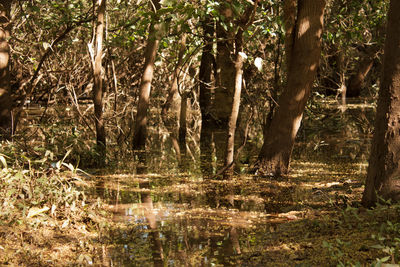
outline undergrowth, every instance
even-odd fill
[[[38,151],[33,155],[22,151],[13,143],[0,143],[0,264],[27,265],[31,262],[45,264],[60,264],[60,254],[65,262],[76,263],[79,259],[87,261],[90,257],[86,255],[89,249],[94,249],[91,244],[98,234],[102,222],[99,201],[88,199],[84,192],[76,185],[84,182],[77,173],[81,171],[68,162],[69,151],[63,158],[57,159],[51,151]],[[72,239],[76,242],[65,242]]]
[[[329,259],[338,266],[365,266],[365,259],[360,262],[355,255],[355,251],[362,252],[368,252],[370,265],[375,267],[384,266],[399,266],[395,264],[400,262],[400,224],[398,220],[400,213],[400,204],[393,204],[388,201],[382,201],[375,208],[368,210],[362,208],[348,207],[338,214],[339,216],[333,222],[338,232],[335,238],[323,241],[322,247],[328,251]],[[325,220],[326,225],[331,223]]]

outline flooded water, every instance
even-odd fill
[[[321,244],[314,244],[314,240],[309,238],[317,224],[315,219],[359,202],[366,170],[373,111],[373,106],[360,107],[348,105],[346,112],[332,112],[332,107],[327,107],[330,112],[311,117],[306,117],[299,135],[294,153],[295,159],[291,165],[292,171],[289,177],[273,180],[260,178],[249,175],[239,175],[228,181],[204,178],[199,174],[179,174],[171,156],[165,154],[165,148],[152,159],[149,170],[156,170],[158,165],[164,170],[146,174],[117,174],[93,177],[88,192],[106,203],[105,207],[112,215],[112,224],[100,240],[103,244],[108,266],[272,266],[293,266],[305,262],[313,263],[309,256],[320,252]],[[170,171],[166,165],[175,166]]]
[[[366,170],[372,126],[373,109],[372,105],[348,106],[344,113],[329,103],[319,103],[318,112],[308,112],[298,135],[290,177],[272,180],[241,174],[228,181],[202,178],[198,167],[184,175],[179,173],[171,147],[166,140],[168,134],[154,129],[150,145],[152,158],[149,159],[148,174],[125,174],[99,175],[90,177],[85,189],[90,195],[103,200],[105,209],[112,214],[112,219],[99,241],[103,247],[103,265],[108,266],[272,266],[311,266],[300,264],[307,262],[314,266],[310,255],[318,255],[322,241],[315,243],[319,225],[315,220],[359,201]],[[259,149],[254,145],[247,158],[256,157]],[[193,142],[193,153],[198,150],[199,139]],[[198,165],[198,155],[194,155],[192,165]],[[121,151],[125,148],[116,142],[115,146]],[[254,133],[253,142],[258,141]],[[313,232],[317,233],[312,239]]]
[[[106,203],[106,209],[112,213],[114,225],[102,242],[106,245],[107,256],[111,266],[265,266],[272,262],[278,263],[287,257],[295,261],[304,257],[279,243],[278,230],[307,217],[321,207],[325,210],[334,209],[336,205],[346,205],[345,201],[354,201],[354,191],[361,190],[361,178],[364,171],[349,171],[349,169],[357,169],[360,165],[334,166],[330,164],[293,162],[296,170],[291,177],[275,181],[248,176],[239,176],[230,181],[208,180],[198,176],[175,175],[175,176],[153,174],[143,175],[121,175],[99,176],[94,179],[90,193],[101,197]],[[342,197],[336,196],[338,191]]]

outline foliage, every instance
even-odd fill
[[[227,256],[227,261],[240,259],[241,263],[254,262],[267,267],[266,254],[278,262],[285,260],[293,263],[304,260],[299,255],[313,249],[339,266],[358,265],[360,260],[376,264],[399,261],[400,242],[399,238],[398,207],[381,206],[369,213],[357,208],[347,206],[359,200],[361,183],[369,151],[379,68],[374,68],[372,78],[366,82],[365,99],[354,100],[344,113],[338,109],[337,98],[327,96],[329,90],[335,90],[356,71],[356,66],[369,47],[376,46],[375,60],[377,64],[382,47],[383,29],[388,1],[359,1],[337,0],[328,1],[323,38],[323,54],[314,93],[307,107],[294,156],[304,162],[294,162],[296,171],[288,180],[262,181],[248,176],[212,189],[216,181],[209,181],[193,175],[189,177],[174,176],[178,169],[171,142],[160,118],[160,110],[165,101],[172,73],[177,63],[179,42],[183,34],[187,35],[187,43],[179,78],[179,90],[190,95],[188,118],[188,150],[194,167],[186,173],[198,173],[199,147],[201,123],[198,96],[198,73],[203,42],[201,23],[208,16],[232,35],[240,29],[238,19],[255,1],[177,0],[162,0],[160,9],[156,12],[149,1],[131,1],[109,0],[107,4],[107,27],[105,37],[103,74],[105,78],[104,116],[107,132],[107,169],[94,170],[100,172],[126,172],[130,175],[124,192],[119,193],[120,180],[110,178],[112,186],[107,193],[110,200],[140,202],[140,182],[132,182],[132,170],[135,164],[132,160],[131,141],[143,63],[143,54],[149,26],[153,24],[159,29],[160,45],[156,60],[150,107],[148,149],[151,153],[148,164],[150,170],[166,174],[161,180],[150,184],[153,201],[160,202],[160,210],[167,209],[177,202],[180,206],[171,212],[185,218],[178,224],[161,222],[161,229],[169,234],[161,242],[176,241],[179,253],[188,249],[193,265],[200,264],[203,256],[210,252],[212,264],[226,261],[223,255],[214,255],[215,249],[222,254],[230,239],[227,218],[233,214],[244,233],[238,241],[244,249],[242,255]],[[134,227],[124,221],[121,229],[113,225],[104,240],[99,237],[107,220],[99,215],[100,202],[90,198],[83,190],[90,180],[81,170],[99,167],[99,156],[96,152],[92,96],[91,90],[93,86],[88,45],[92,40],[95,11],[90,0],[15,1],[12,12],[13,30],[11,35],[13,94],[23,108],[13,143],[0,143],[0,264],[47,264],[41,250],[34,252],[27,246],[38,241],[38,246],[54,248],[58,239],[36,239],[33,232],[45,230],[57,234],[73,246],[68,263],[75,264],[95,262],[96,256],[105,253],[98,246],[114,244],[143,256],[150,262],[152,249],[147,237],[152,234],[142,216]],[[285,61],[282,1],[260,0],[253,22],[244,33],[244,49],[249,58],[244,68],[245,85],[241,105],[242,125],[251,117],[244,163],[249,163],[257,154],[265,127],[285,83]],[[234,199],[212,199],[226,188],[233,187]],[[299,219],[288,212],[299,212],[311,218],[289,223],[283,220]],[[43,65],[31,87],[27,85],[43,60]],[[344,56],[344,68],[338,68],[338,62],[333,59],[340,54]],[[195,236],[190,241],[199,244],[199,251],[185,240],[188,234]],[[232,10],[232,19],[221,11],[225,5]],[[318,160],[318,168],[307,165],[313,160]],[[328,214],[325,219],[313,218],[324,212]],[[73,237],[64,234],[71,230],[77,231]],[[205,231],[205,241],[198,237]],[[324,79],[333,80],[327,87]],[[338,190],[333,187],[338,184],[344,188]],[[363,240],[350,240],[357,235]],[[250,219],[242,221],[243,213]],[[200,201],[211,198],[205,205]],[[189,219],[197,223],[189,225]],[[182,207],[191,209],[181,212]]]
[[[85,235],[92,235],[88,232],[99,228],[99,222],[95,219],[99,213],[97,202],[91,202],[83,191],[77,187],[76,182],[83,182],[77,174],[77,169],[67,162],[68,153],[63,159],[56,161],[53,153],[49,151],[42,152],[33,159],[13,144],[0,143],[0,160],[1,164],[0,175],[0,243],[0,249],[6,251],[0,257],[0,264],[9,264],[24,265],[29,263],[40,264],[43,256],[40,247],[46,244],[57,243],[55,238],[57,231],[68,233],[72,237],[78,231],[84,243],[86,239]],[[84,253],[86,248],[84,246],[76,251],[77,255],[71,254],[64,260],[73,262],[78,259],[79,253]],[[32,240],[33,245],[24,244],[24,239]],[[52,256],[52,262],[56,263],[60,260]],[[13,231],[2,232],[6,229],[13,229]],[[77,230],[81,227],[86,231]],[[48,232],[53,233],[49,236]]]
[[[51,216],[67,219],[79,210],[84,212],[86,203],[86,196],[74,186],[74,181],[80,180],[76,175],[73,166],[64,162],[66,157],[64,159],[54,162],[54,154],[48,150],[43,154],[41,159],[31,160],[26,153],[20,153],[16,147],[2,143],[1,148],[2,152],[1,156],[3,167],[1,171],[1,211],[0,216],[1,224],[13,225],[14,224],[21,224],[24,219],[28,216],[29,212],[32,208],[41,208],[46,207],[46,211],[51,208]],[[70,174],[62,173],[64,168],[73,172]]]

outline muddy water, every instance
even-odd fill
[[[276,180],[262,179],[247,175],[239,176],[230,181],[204,179],[201,175],[187,175],[150,173],[145,175],[112,175],[95,177],[90,193],[99,197],[106,203],[105,207],[113,216],[110,230],[101,241],[104,245],[108,266],[268,266],[272,264],[280,266],[293,266],[297,264],[310,263],[310,255],[320,254],[321,244],[308,239],[317,224],[314,220],[325,214],[342,209],[359,201],[366,170],[371,132],[371,106],[366,109],[349,106],[345,114],[328,112],[304,121],[294,153],[295,160],[291,165],[292,171],[289,177]],[[287,232],[296,233],[296,237],[286,236]],[[159,162],[162,166],[169,163]]]
[[[248,176],[237,177],[231,181],[209,180],[194,176],[166,176],[154,174],[142,175],[116,175],[96,177],[95,187],[91,193],[100,196],[106,203],[105,208],[113,214],[114,225],[104,241],[110,266],[218,266],[263,265],[278,261],[284,255],[295,260],[302,257],[292,251],[281,251],[278,241],[275,251],[272,244],[281,238],[275,232],[281,228],[308,217],[317,209],[328,210],[355,200],[358,196],[355,192],[360,192],[363,171],[356,170],[360,165],[335,166],[331,164],[295,162],[294,166],[297,170],[291,177],[275,181]],[[341,198],[337,197],[339,191]]]
[[[239,256],[244,249],[248,250],[257,243],[262,243],[263,236],[255,234],[254,228],[264,228],[268,230],[265,234],[269,234],[269,228],[271,224],[267,217],[274,217],[265,213],[265,206],[262,200],[254,199],[245,205],[243,200],[233,195],[227,195],[224,189],[233,190],[235,186],[220,182],[214,182],[204,181],[200,178],[186,177],[167,177],[157,176],[147,177],[121,176],[119,177],[106,177],[111,181],[99,185],[97,192],[104,196],[109,205],[108,209],[112,211],[114,222],[123,226],[111,236],[109,254],[110,260],[115,266],[142,265],[150,265],[161,266],[165,265],[176,266],[186,265],[195,266],[208,266],[216,264],[229,265],[241,260]],[[119,180],[116,187],[112,180]]]

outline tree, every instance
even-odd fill
[[[321,47],[321,37],[323,25],[323,17],[325,6],[325,0],[297,0],[297,8],[295,8],[296,0],[287,0],[285,3],[286,43],[285,43],[287,62],[287,82],[286,87],[280,96],[277,109],[273,116],[270,126],[264,137],[264,142],[257,161],[256,167],[262,175],[268,175],[277,176],[288,172],[290,160],[297,132],[300,126],[305,105],[309,97],[318,66],[319,62]]]
[[[376,45],[371,45],[373,46],[370,46],[366,49],[365,54],[358,64],[356,71],[349,79],[348,81],[347,92],[346,96],[349,97],[356,97],[360,96],[361,92],[362,87],[363,88],[365,81],[366,78],[373,66],[374,60],[378,51],[380,47]]]
[[[11,32],[10,13],[12,0],[6,0],[0,2],[0,140],[9,138],[11,135],[14,127],[13,123],[12,108],[13,108],[11,95],[10,74],[9,66],[10,60],[10,47],[8,41]]]
[[[218,12],[218,17],[216,23],[216,36],[217,40],[216,49],[216,60],[215,83],[214,98],[212,110],[213,121],[214,123],[212,128],[217,161],[223,164],[225,158],[227,134],[227,130],[232,107],[235,84],[235,79],[234,79],[236,71],[235,66],[235,48],[234,44],[236,27],[235,22],[236,15],[233,9],[233,3],[230,1],[219,1]]]
[[[145,50],[145,55],[144,53],[145,61],[144,68],[139,89],[139,98],[136,117],[132,147],[133,147],[133,150],[144,150],[147,136],[147,119],[151,86],[152,78],[153,80],[154,64],[159,44],[159,35],[155,26],[155,20],[150,26],[149,36]],[[155,14],[160,9],[160,5],[159,1],[154,1],[152,0],[151,3],[153,5]]]
[[[178,141],[179,131],[180,125],[184,122],[180,120],[181,105],[182,99],[179,90],[179,75],[181,71],[183,61],[183,57],[186,50],[186,34],[184,33],[178,43],[178,56],[174,68],[171,79],[171,84],[169,88],[168,96],[162,108],[162,112],[161,113],[163,122],[166,127],[170,131],[170,136],[179,164],[181,163],[181,150],[180,145]]]
[[[400,79],[400,12],[400,1],[391,0],[389,5],[384,53],[383,67],[375,123],[375,132],[373,138],[365,188],[362,200],[363,205],[369,207],[375,204],[378,199],[378,195],[385,199],[400,200],[400,168],[399,164],[400,160]]]
[[[235,48],[236,52],[235,71],[234,88],[234,92],[232,101],[231,112],[228,123],[226,146],[225,159],[225,169],[224,174],[225,178],[231,178],[233,171],[235,138],[235,134],[239,112],[240,106],[241,93],[243,80],[243,65],[248,56],[243,52],[243,33],[247,28],[252,21],[253,21],[256,10],[258,4],[258,0],[254,3],[254,7],[249,7],[245,12],[241,18],[239,24],[239,28],[237,33],[235,37]],[[252,18],[249,17],[253,14]]]
[[[200,163],[203,174],[211,174],[212,150],[211,146],[212,140],[212,133],[211,129],[213,124],[213,118],[211,114],[212,102],[212,82],[213,66],[215,63],[215,59],[213,53],[213,39],[215,31],[215,24],[209,15],[206,15],[202,22],[203,34],[203,47],[200,64],[199,77],[199,100],[202,122],[200,137]]]
[[[104,28],[105,20],[106,4],[106,0],[100,0],[97,13],[97,20],[95,32],[92,43],[88,45],[91,49],[94,84],[93,91],[93,98],[95,113],[96,136],[97,144],[97,148],[101,158],[104,160],[106,151],[106,136],[103,115],[103,86],[102,63],[102,57]],[[95,51],[93,51],[93,42],[95,38]]]

